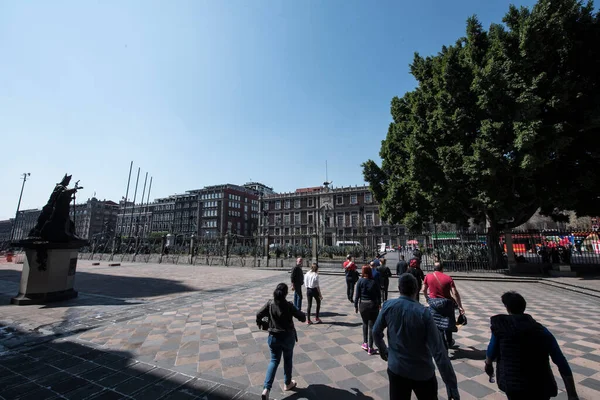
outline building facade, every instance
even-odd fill
[[[249,182],[245,184],[244,183],[244,187],[255,192],[260,196],[262,194],[263,196],[276,194],[272,187],[269,187],[259,182]]]
[[[115,232],[117,236],[124,237],[147,237],[152,231],[152,225],[154,217],[154,210],[156,203],[135,204],[132,202],[127,202],[121,201],[118,206],[119,208],[118,214],[116,220]]]
[[[71,207],[70,216],[75,225],[75,231],[78,236],[83,239],[90,240],[99,235],[113,236],[115,231],[117,222],[117,217],[119,210],[119,205],[113,201],[107,200],[99,200],[94,197],[85,202]]]
[[[4,220],[0,221],[0,249],[4,246],[1,244],[5,243],[5,244],[9,242],[11,238],[10,238],[12,230],[13,224],[14,219],[7,219],[9,220]]]
[[[331,246],[340,241],[350,241],[359,242],[365,246],[374,246],[378,243],[384,242],[390,245],[396,245],[398,235],[404,234],[404,228],[399,225],[390,225],[381,220],[379,213],[379,208],[367,186],[331,188],[326,186],[300,189],[294,192],[264,196],[262,204],[264,215],[261,232],[266,235],[269,244],[282,245],[309,245],[316,236],[320,245]]]
[[[34,228],[41,213],[41,209],[30,209],[28,210],[20,210],[16,216],[14,229],[13,240],[17,241],[18,240],[25,239],[28,235],[30,231]]]

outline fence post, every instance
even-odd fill
[[[508,260],[508,265],[509,273],[513,272],[516,266],[516,262],[515,257],[513,245],[512,234],[513,233],[509,231],[504,233],[505,239],[507,256]]]

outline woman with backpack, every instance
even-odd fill
[[[379,310],[381,305],[381,290],[378,283],[373,278],[371,266],[366,265],[362,267],[362,277],[358,282],[354,302],[356,314],[359,310],[362,319],[363,339],[362,349],[367,351],[370,356],[376,353],[373,347],[373,326],[379,314]]]
[[[273,300],[269,300],[256,315],[257,324],[260,328],[269,332],[268,343],[271,354],[271,360],[268,366],[261,399],[268,400],[269,396],[282,355],[284,360],[284,390],[288,391],[296,388],[296,382],[291,379],[293,363],[293,350],[297,340],[297,336],[293,320],[294,317],[303,323],[306,319],[305,314],[299,310],[290,302],[285,299],[288,293],[288,287],[284,282],[277,285],[273,295]],[[268,322],[264,321],[268,318]]]

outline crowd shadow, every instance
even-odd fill
[[[324,318],[335,317],[344,317],[348,315],[334,312],[323,311],[325,312],[320,312],[320,317],[326,317]]]
[[[460,347],[455,349],[450,356],[450,360],[466,359],[473,360],[485,360],[486,356],[486,350],[481,350],[475,348],[471,346],[467,348]]]
[[[147,363],[135,361],[131,352],[110,350],[56,338],[52,341],[33,346],[23,346],[16,350],[0,353],[0,398],[25,398],[29,399],[56,398],[74,399],[91,398],[113,399],[126,398],[140,399],[157,398],[200,398],[206,400],[229,400],[233,398],[258,400],[260,396],[247,393],[243,389],[207,379],[198,373],[194,376],[176,372]],[[28,332],[11,329],[10,334],[28,336]]]
[[[374,400],[373,397],[366,395],[356,388],[352,388],[351,391],[335,388],[322,384],[312,384],[305,388],[297,389],[295,390],[294,394],[285,397],[285,400],[299,400],[303,399],[314,400],[321,400],[325,399],[338,400]]]
[[[336,321],[332,321],[326,323],[329,325],[344,327],[357,327],[362,325],[362,322],[354,322]]]

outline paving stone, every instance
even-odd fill
[[[19,400],[43,400],[56,398],[58,395],[57,393],[50,390],[46,388],[43,388],[38,386],[36,390],[27,393],[26,395],[19,397]]]
[[[85,385],[74,390],[66,394],[66,397],[70,400],[80,400],[87,399],[105,390],[105,388],[101,386],[89,383],[89,384]]]

